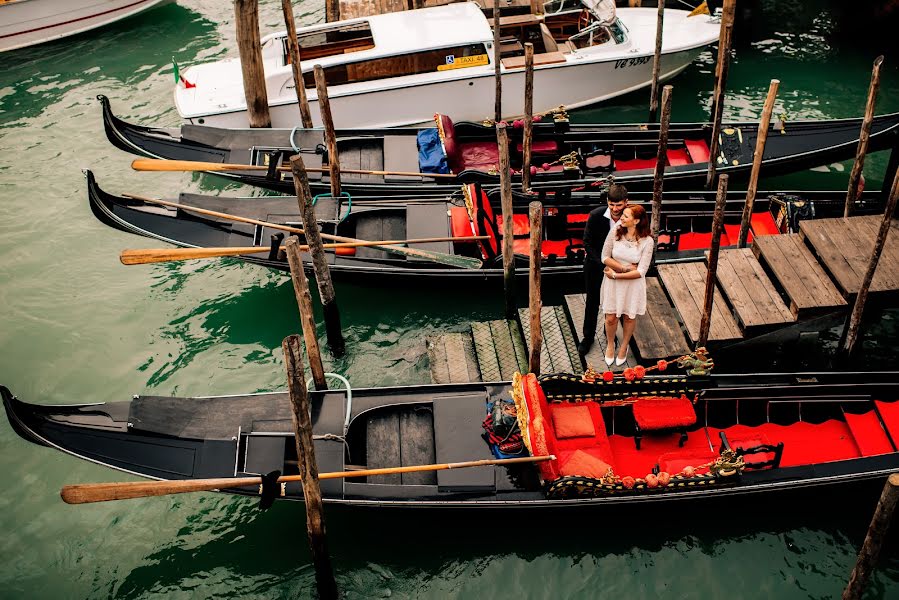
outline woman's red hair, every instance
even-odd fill
[[[639,220],[635,228],[637,238],[638,240],[650,236],[650,223],[645,209],[639,205],[629,205],[623,210],[630,210],[634,219]],[[627,229],[620,226],[616,232],[616,239],[620,239],[626,234]]]

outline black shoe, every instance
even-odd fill
[[[586,355],[589,351],[593,345],[594,341],[593,339],[584,339],[578,346],[578,352],[582,357]]]

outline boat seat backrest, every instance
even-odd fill
[[[451,172],[458,173],[459,162],[459,150],[455,135],[454,125],[450,117],[438,113],[434,116],[438,132]]]
[[[475,225],[477,235],[485,235],[489,237],[486,243],[481,242],[482,252],[485,259],[491,259],[499,255],[500,251],[499,244],[500,235],[495,215],[487,195],[478,184],[467,184],[466,193],[471,202],[472,220]]]
[[[735,450],[737,454],[743,457],[745,462],[745,468],[749,470],[756,470],[776,468],[780,466],[784,448],[783,441],[773,445],[764,434],[751,435],[729,440],[724,431],[719,431],[721,442],[719,453],[729,449]]]

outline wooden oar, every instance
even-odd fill
[[[260,485],[263,481],[261,477],[229,478],[100,483],[67,485],[61,489],[60,496],[67,504],[80,504],[202,491],[208,491]],[[444,470],[484,466],[542,462],[556,459],[553,455],[504,459],[491,459],[462,462],[336,472],[320,473],[318,479],[354,478],[403,473]],[[277,483],[300,481],[304,478],[300,475],[288,475],[277,478]]]
[[[120,254],[120,261],[125,265],[135,265],[175,261],[232,256],[269,252],[271,248],[267,246],[249,246],[247,247],[219,247],[148,249],[125,249]],[[347,243],[324,243],[323,248],[344,248],[371,247],[402,244],[412,244],[451,241],[458,241],[462,242],[486,239],[486,236],[472,236],[468,237],[443,237],[396,240],[363,241]],[[300,251],[308,251],[309,245],[300,245]]]
[[[139,171],[256,171],[268,171],[269,167],[264,165],[251,165],[178,160],[153,159],[135,159],[132,163],[132,169]],[[348,169],[341,168],[341,173],[355,174],[378,175],[385,176],[389,175],[398,176],[440,178],[450,178],[454,179],[458,176],[453,174],[395,171]],[[328,167],[306,167],[306,171],[321,172],[329,172]],[[290,172],[291,168],[287,164],[275,168],[280,171]]]
[[[470,269],[479,269],[483,264],[480,259],[433,251],[428,251],[398,246],[383,246],[375,245],[374,247],[390,252],[459,268]],[[220,212],[162,200],[130,194],[124,194],[125,197],[149,203],[172,207],[205,215],[243,223],[253,224],[299,234],[305,234],[303,229]],[[367,241],[360,239],[321,233],[322,238],[338,242],[351,243]],[[484,239],[482,236],[476,239]]]

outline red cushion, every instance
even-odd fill
[[[697,163],[708,162],[710,154],[708,144],[703,140],[684,140],[692,162]]]
[[[563,476],[582,476],[597,479],[601,479],[610,471],[612,467],[598,456],[596,451],[592,449],[580,449],[572,452],[560,460],[560,474]]]
[[[734,244],[738,243],[739,239],[740,224],[725,224],[724,227],[726,236]],[[747,236],[747,243],[751,242],[753,238],[751,228]],[[722,238],[722,246],[724,244]]]
[[[583,213],[579,214],[570,214],[566,215],[566,222],[570,224],[575,224],[584,223],[588,220],[589,214],[587,213]]]
[[[544,394],[538,383],[534,374],[528,374],[523,379],[524,398],[527,405],[530,417],[529,428],[529,436],[532,446],[531,450],[534,455],[541,455],[552,454],[557,455],[556,442],[552,427],[545,419],[548,418],[548,405]],[[558,460],[537,462],[537,467],[541,477],[545,481],[553,481],[559,477]]]
[[[450,169],[457,173],[459,169],[460,158],[458,145],[455,138],[454,127],[451,119],[447,115],[436,114],[435,119]]]
[[[595,429],[591,417],[589,409],[584,405],[570,404],[572,405],[560,405],[552,409],[552,419],[556,438],[561,439],[579,437],[595,437]]]
[[[450,210],[452,233],[453,237],[468,237],[474,235],[474,233],[469,214],[466,208],[462,207],[453,206]]]
[[[690,157],[685,149],[669,149],[667,152],[668,164],[671,166],[677,166],[689,164],[691,163]]]
[[[708,249],[711,245],[711,232],[702,233],[690,232],[688,233],[682,233],[679,237],[678,250],[704,249]],[[721,246],[727,246],[732,244],[725,230],[721,235],[720,242]]]
[[[541,246],[541,254],[543,258],[547,258],[551,255],[562,257],[566,256],[566,251],[572,244],[581,244],[584,242],[579,239],[573,239],[569,240],[543,240]],[[530,241],[528,237],[525,239],[517,239],[513,241],[513,254],[530,255]]]
[[[544,140],[542,141],[533,141],[531,149],[533,154],[558,154],[558,146],[557,142],[550,140]],[[516,148],[519,153],[523,153],[523,143],[518,143]]]
[[[482,142],[470,142],[458,143],[459,151],[458,170],[472,169],[486,171],[493,167],[498,169],[499,159],[499,154],[496,142],[488,141]]]
[[[774,235],[782,233],[775,220],[769,211],[758,213],[754,213],[751,219],[751,228],[754,233],[759,236],[764,235]]]
[[[529,227],[529,216],[526,214],[513,214],[513,236],[516,237],[529,235],[530,228]],[[497,227],[501,235],[503,231],[503,219],[501,214],[497,214],[496,219]]]
[[[691,402],[685,395],[678,398],[641,398],[633,404],[633,416],[640,429],[645,430],[654,430],[693,425],[696,421],[696,414]]]
[[[654,169],[656,164],[656,158],[650,159],[617,160],[615,160],[615,170],[619,171],[645,169]]]
[[[612,164],[611,156],[607,154],[596,154],[591,156],[587,156],[585,160],[588,169],[607,168]]]
[[[716,459],[718,454],[709,450],[693,449],[686,449],[678,451],[664,454],[659,457],[658,463],[660,472],[666,472],[672,475],[682,472],[685,467],[690,466],[697,468],[698,473],[702,473],[707,472],[708,468],[698,469],[702,465],[704,465]]]

